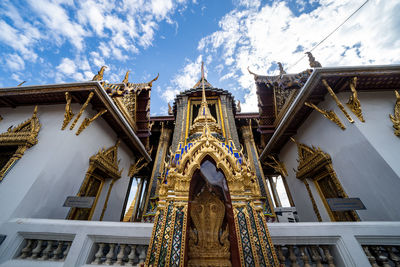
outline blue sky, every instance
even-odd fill
[[[126,71],[131,70],[130,82],[148,82],[160,72],[160,79],[153,84],[151,110],[152,115],[166,115],[168,101],[172,102],[174,95],[193,86],[200,77],[200,62],[204,59],[207,79],[216,87],[230,90],[242,103],[242,111],[258,111],[254,82],[246,67],[259,74],[276,74],[276,61],[281,61],[288,72],[298,72],[307,68],[309,62],[305,57],[296,65],[292,66],[308,50],[321,40],[362,4],[365,0],[338,1],[320,0],[259,1],[255,0],[212,1],[190,0],[125,0],[121,1],[101,0],[40,0],[14,1],[2,0],[0,6],[0,87],[14,86],[23,81],[27,81],[26,85],[58,83],[90,80],[102,65],[108,65],[104,78],[110,82],[121,82]],[[400,63],[400,3],[396,1],[370,0],[362,9],[325,42],[312,52],[322,66],[334,66]]]

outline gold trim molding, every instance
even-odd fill
[[[396,102],[394,108],[394,115],[390,114],[389,115],[390,118],[393,124],[394,132],[394,133],[396,136],[400,136],[400,96],[399,92],[395,90]]]
[[[16,146],[18,147],[16,151],[10,159],[0,171],[0,181],[4,178],[6,174],[16,162],[18,160],[21,158],[26,150],[34,145],[38,143],[37,136],[39,131],[41,127],[37,114],[38,107],[35,106],[32,117],[24,122],[13,128],[10,127],[5,133],[0,134],[0,146]]]

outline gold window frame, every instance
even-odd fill
[[[292,140],[297,144],[299,160],[298,168],[296,173],[296,177],[304,182],[306,186],[316,215],[320,221],[322,220],[318,209],[307,182],[306,177],[312,180],[322,201],[329,216],[332,221],[337,221],[335,216],[331,210],[320,186],[318,182],[319,180],[328,176],[332,181],[336,188],[338,194],[343,198],[348,198],[348,196],[344,190],[334,170],[330,155],[324,152],[318,147],[310,147],[304,144],[299,143],[293,139]],[[358,214],[354,211],[348,211],[354,219],[356,221],[360,221]]]
[[[0,146],[17,146],[17,150],[15,152],[9,160],[3,167],[0,171],[0,182],[2,181],[8,172],[24,154],[26,150],[36,144],[37,144],[38,140],[37,138],[41,125],[37,116],[37,111],[38,107],[35,106],[32,117],[13,128],[10,127],[6,132],[0,134]]]
[[[118,149],[120,142],[119,139],[115,145],[107,149],[103,148],[96,154],[90,157],[89,162],[89,167],[87,171],[83,182],[78,192],[77,196],[82,196],[85,194],[90,178],[93,177],[102,181],[89,214],[88,220],[91,220],[96,207],[103,188],[103,186],[107,178],[112,179],[107,194],[100,218],[101,221],[104,215],[111,190],[116,180],[122,177],[121,176],[123,169],[119,170]],[[74,217],[78,208],[71,208],[69,213],[66,219],[74,219]],[[100,172],[106,176],[104,177],[99,177],[96,172],[97,169]]]

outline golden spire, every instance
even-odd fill
[[[197,132],[205,132],[207,129],[207,133],[210,134],[210,131],[219,133],[222,131],[221,130],[220,126],[216,123],[216,119],[212,116],[208,107],[205,91],[205,84],[206,80],[204,76],[204,62],[202,62],[201,69],[201,81],[200,79],[202,86],[202,100],[198,115],[195,119],[193,124],[190,129],[190,134]]]

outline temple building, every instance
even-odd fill
[[[165,116],[150,116],[151,90],[158,77],[143,83],[130,83],[128,71],[121,84],[104,82],[105,66],[88,82],[0,88],[0,266],[329,266],[398,266],[400,262],[400,209],[399,205],[400,167],[398,156],[400,149],[400,65],[344,67],[323,67],[309,54],[310,68],[299,73],[287,74],[279,62],[280,75],[265,76],[249,71],[254,78],[258,96],[258,112],[245,113],[229,91],[215,87],[205,77],[202,65],[202,75],[192,88],[181,88]]]

